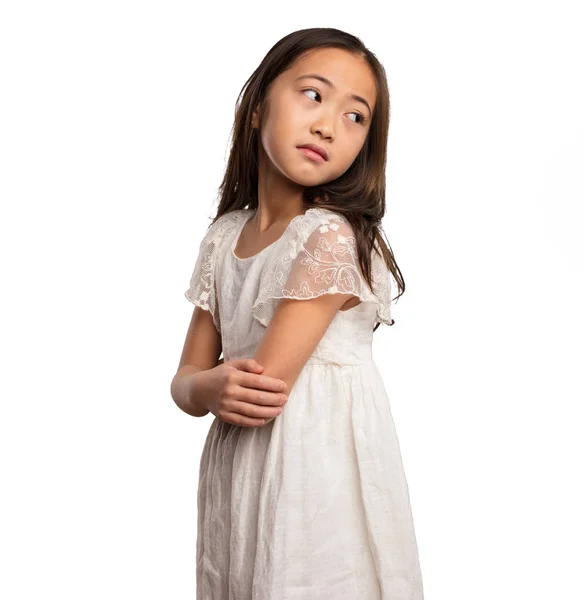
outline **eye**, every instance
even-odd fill
[[[353,112],[348,114],[354,114],[358,116],[360,120],[358,121],[353,121],[359,124],[364,125],[367,123],[367,119],[362,113],[357,112]],[[302,90],[303,93],[308,92],[312,92],[317,95],[316,96],[320,97],[320,93],[316,90],[313,88],[307,88]]]
[[[353,114],[357,115],[360,119],[360,121],[354,121],[357,122],[359,124],[363,125],[365,124],[367,120],[365,117],[365,116],[358,112],[353,112],[348,114]]]
[[[304,92],[313,92],[318,96],[320,97],[320,94],[316,90],[312,88],[308,88],[308,89],[301,90]]]

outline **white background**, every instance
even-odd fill
[[[214,213],[238,91],[272,45],[291,31],[316,26],[337,27],[361,37],[386,67],[392,102],[384,228],[406,282],[406,292],[393,307],[395,327],[380,326],[374,336],[374,355],[389,392],[410,489],[427,600],[584,599],[582,487],[583,241],[584,90],[582,74],[583,38],[575,2],[315,2],[237,4],[103,0],[99,2],[5,2],[0,10],[0,190],[2,206],[1,416],[0,597],[8,599],[191,599],[195,597],[196,490],[200,453],[213,416],[195,419],[178,410],[169,393],[193,307],[184,297],[201,239]]]

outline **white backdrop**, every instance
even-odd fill
[[[191,418],[176,407],[169,393],[193,307],[184,297],[200,242],[215,209],[238,92],[272,45],[293,30],[318,26],[336,27],[357,35],[377,54],[388,73],[392,106],[389,145],[385,230],[406,282],[406,292],[393,308],[395,327],[380,326],[374,336],[374,356],[388,388],[409,484],[427,600],[581,599],[584,526],[582,472],[583,261],[582,220],[584,145],[583,39],[575,2],[340,2],[204,4],[171,1],[31,2],[3,2],[0,14],[0,194],[2,205],[1,418],[0,597],[8,599],[190,599],[195,597],[196,492],[200,453],[213,416]]]

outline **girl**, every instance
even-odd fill
[[[380,323],[393,325],[390,311],[392,276],[402,293],[406,288],[391,251],[379,233],[385,209],[384,177],[389,116],[389,95],[384,68],[358,38],[334,28],[300,29],[284,37],[269,52],[245,85],[237,107],[231,150],[217,214],[203,238],[186,297],[195,305],[178,370],[170,390],[179,408],[192,415],[215,414],[201,455],[198,493],[197,600],[422,600],[423,589],[408,490],[388,397],[372,354],[372,335]]]

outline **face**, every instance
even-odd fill
[[[308,187],[322,184],[338,178],[349,168],[362,148],[370,128],[376,97],[376,84],[373,72],[365,60],[338,48],[322,48],[305,54],[298,59],[295,64],[272,82],[265,101],[263,118],[260,127],[260,165],[265,164],[268,169],[276,169],[285,177],[301,186]],[[300,150],[298,146],[312,143],[325,149],[328,156],[324,161],[315,160],[309,152]],[[313,76],[325,77],[328,83]],[[258,125],[256,112],[254,124]]]

